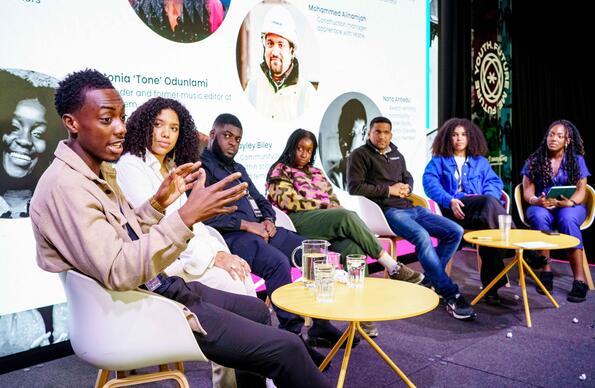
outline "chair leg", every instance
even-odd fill
[[[446,274],[450,277],[451,275],[452,268],[454,259],[454,255],[449,261],[445,269]]]
[[[590,270],[586,254],[586,251],[583,247],[583,256],[582,260],[583,268],[587,282],[588,286],[590,290],[595,290]]]
[[[120,378],[113,379],[107,382],[104,386],[104,388],[111,388],[129,386],[165,380],[175,380],[180,388],[189,388],[188,382],[185,376],[182,372],[176,370],[174,371],[170,371],[151,373],[147,374],[135,375],[120,379]]]
[[[109,370],[101,369],[98,372],[96,381],[95,388],[101,388],[105,385],[108,380],[110,372]]]

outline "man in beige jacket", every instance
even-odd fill
[[[195,164],[186,164],[178,167],[168,175],[153,197],[136,209],[132,209],[117,186],[115,172],[110,164],[120,157],[125,132],[125,109],[123,100],[107,78],[93,69],[71,74],[59,84],[55,98],[56,109],[69,133],[69,139],[59,144],[53,162],[40,179],[31,203],[30,213],[37,245],[38,264],[45,270],[59,272],[74,269],[94,278],[109,289],[128,290],[141,286],[185,305],[189,310],[189,323],[204,354],[218,364],[248,373],[237,373],[238,386],[264,386],[263,376],[271,378],[278,387],[327,387],[327,383],[310,358],[304,345],[296,335],[270,327],[270,315],[265,305],[256,298],[222,292],[195,282],[187,284],[179,277],[167,277],[160,272],[176,259],[193,236],[191,225],[217,215],[235,211],[234,207],[225,207],[245,195],[246,185],[240,184],[224,190],[225,186],[239,177],[234,173],[213,186],[204,187],[204,171]],[[194,186],[187,202],[178,210],[164,217],[164,209],[180,195]]]

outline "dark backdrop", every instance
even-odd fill
[[[525,159],[538,145],[552,121],[563,118],[571,121],[579,128],[585,144],[587,167],[595,174],[595,161],[590,152],[595,149],[595,138],[592,115],[595,110],[593,94],[595,90],[594,73],[593,49],[592,14],[586,10],[583,1],[569,0],[564,2],[544,1],[513,1],[511,31],[512,47],[511,67],[512,71],[512,135],[510,139],[512,153],[513,185],[520,183],[519,173]],[[439,8],[440,22],[439,73],[439,123],[453,116],[470,117],[471,80],[470,73],[471,52],[470,41],[470,0],[457,1],[441,0]],[[586,250],[591,262],[595,262],[595,227],[583,232]],[[593,185],[593,179],[589,178],[589,184]]]
[[[584,9],[584,3],[573,0],[562,2],[514,2],[512,15],[513,25],[512,41],[513,59],[512,67],[513,77],[513,129],[511,143],[513,159],[513,170],[517,176],[527,155],[534,150],[552,121],[563,118],[570,120],[579,128],[585,144],[587,166],[591,172],[595,174],[595,161],[591,153],[595,148],[593,121],[594,68],[592,47],[593,38],[589,26],[593,25],[592,14]],[[595,229],[592,228],[583,232],[586,250],[591,262],[595,262]],[[593,185],[593,178],[588,178],[589,184]],[[530,25],[536,25],[533,29],[525,28]]]

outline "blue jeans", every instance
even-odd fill
[[[422,207],[416,207],[404,209],[389,208],[384,211],[385,216],[393,232],[415,245],[418,258],[429,280],[436,290],[443,298],[448,299],[459,293],[458,287],[445,272],[446,265],[456,251],[458,247],[464,232],[463,228],[454,222],[444,217],[434,214]],[[432,244],[431,236],[436,237],[439,242],[435,249]]]

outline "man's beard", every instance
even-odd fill
[[[218,143],[217,139],[215,139],[212,144],[212,151],[218,159],[227,165],[232,165],[234,162],[234,157],[229,157],[224,154],[219,144]]]

